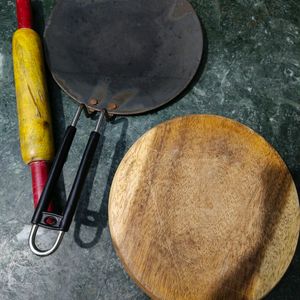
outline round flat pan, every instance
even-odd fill
[[[203,47],[203,38],[201,26],[198,17],[189,2],[185,0],[78,0],[62,0],[57,3],[48,22],[45,33],[45,41],[46,57],[51,72],[56,81],[63,90],[79,103],[100,111],[106,109],[111,113],[124,115],[142,113],[156,108],[173,99],[185,89],[195,74],[200,64]]]

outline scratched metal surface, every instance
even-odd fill
[[[189,2],[185,0],[172,0],[106,1],[83,1],[62,0],[57,3],[51,14],[47,23],[44,36],[46,57],[50,69],[58,84],[72,97],[80,103],[89,105],[91,99],[97,100],[97,104],[90,107],[97,110],[106,109],[111,113],[124,115],[140,113],[155,109],[171,100],[184,90],[197,71],[201,59],[203,46],[203,39],[201,27],[198,17]],[[114,110],[108,108],[114,106]]]
[[[155,125],[176,116],[194,113],[220,114],[242,122],[260,133],[278,150],[289,167],[299,188],[300,182],[300,67],[299,63],[300,53],[300,3],[293,0],[248,0],[227,1],[223,0],[192,0],[192,4],[203,21],[208,42],[205,67],[194,81],[194,85],[182,98],[151,114],[116,119],[115,124],[107,124],[104,134],[103,143],[99,148],[83,195],[81,204],[70,232],[66,236],[61,247],[55,255],[45,259],[36,258],[28,251],[27,240],[32,210],[29,170],[22,163],[19,152],[18,136],[11,55],[11,37],[16,25],[14,13],[14,1],[0,0],[0,153],[1,165],[0,190],[0,299],[43,299],[47,300],[58,299],[148,299],[130,279],[123,269],[113,249],[107,225],[107,203],[110,184],[117,166],[124,154],[139,136]],[[89,132],[94,126],[94,120],[82,118],[79,124],[78,133],[67,164],[57,197],[62,198],[68,192]],[[65,127],[70,121],[77,107],[65,96],[49,78],[56,143],[60,143]],[[300,252],[299,248],[287,273],[275,289],[268,295],[267,299],[300,299]],[[43,32],[44,22],[53,5],[53,0],[33,1],[39,31]],[[45,234],[39,237],[46,242],[50,235]]]

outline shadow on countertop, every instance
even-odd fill
[[[75,217],[75,223],[74,238],[76,243],[82,248],[90,248],[96,245],[101,237],[103,229],[107,226],[108,218],[108,205],[109,193],[112,181],[117,168],[126,151],[126,135],[128,127],[128,119],[122,117],[110,122],[114,125],[121,123],[122,125],[122,129],[120,137],[115,147],[115,150],[110,168],[109,173],[103,194],[99,211],[93,211],[88,209],[89,203],[93,198],[92,189],[103,146],[105,140],[104,135],[105,125],[102,129],[101,140],[99,144],[84,187]],[[88,227],[97,228],[93,239],[88,242],[84,242],[81,237],[81,234],[85,226]]]

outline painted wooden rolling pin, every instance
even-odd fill
[[[18,30],[14,33],[12,46],[13,52],[13,57],[17,107],[19,126],[21,153],[24,161],[30,167],[32,178],[32,184],[34,204],[36,206],[48,177],[48,162],[52,160],[54,155],[54,151],[50,109],[49,108],[42,47],[41,41],[38,35],[32,28],[31,9],[30,0],[16,0],[18,24]]]

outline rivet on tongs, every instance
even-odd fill
[[[107,109],[110,110],[108,111],[115,110],[118,108],[118,105],[115,103],[110,103],[107,105]]]
[[[94,106],[98,104],[99,102],[96,98],[92,98],[88,101],[88,105]]]

